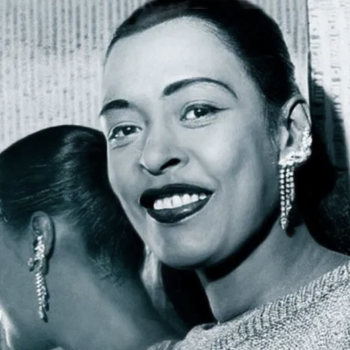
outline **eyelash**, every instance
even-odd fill
[[[109,132],[108,140],[111,144],[112,148],[119,147],[125,145],[131,141],[130,138],[137,134],[141,131],[141,128],[135,125],[127,124],[123,125],[119,125],[111,129],[110,134]],[[116,135],[120,132],[124,132],[124,135],[120,136]],[[131,128],[133,131],[129,132]]]
[[[219,108],[208,104],[197,104],[186,107],[180,118],[181,121],[186,122],[190,124],[200,124],[204,122],[212,117],[220,111],[224,110],[223,108]],[[129,124],[125,124],[123,125],[119,125],[111,129],[108,138],[109,143],[110,143],[112,148],[117,148],[125,145],[132,141],[132,137],[139,133],[141,130],[141,128],[135,125]],[[199,114],[203,113],[202,115],[196,116],[193,118],[187,119],[186,116],[192,112],[199,112]],[[124,135],[118,136],[116,135],[121,132],[124,132]]]
[[[204,119],[207,119],[214,115],[218,112],[223,110],[223,109],[206,104],[195,104],[197,105],[192,105],[186,108],[180,119],[181,119],[181,121],[193,122],[195,123]],[[192,118],[189,119],[185,117],[192,112],[204,112],[204,114],[202,115],[196,116]]]

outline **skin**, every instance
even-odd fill
[[[7,225],[0,223],[0,263],[2,267],[0,274],[0,306],[2,313],[2,321],[8,345],[15,350],[47,350],[57,347],[67,350],[80,349],[123,349],[145,349],[152,344],[166,338],[174,338],[175,334],[165,326],[154,309],[138,278],[129,278],[123,285],[116,285],[106,279],[102,279],[83,248],[83,243],[78,231],[62,217],[53,218],[43,213],[37,213],[33,215],[40,220],[34,231],[31,226],[17,238]],[[43,233],[49,269],[46,279],[50,297],[49,301],[48,322],[44,322],[38,317],[34,275],[28,271],[27,260],[33,256],[32,249],[33,239],[38,232]]]
[[[103,90],[104,107],[101,113],[102,128],[109,142],[108,155],[110,181],[130,220],[145,242],[163,262],[174,267],[196,269],[206,290],[214,314],[219,321],[225,321],[251,308],[286,294],[341,263],[345,258],[321,247],[312,238],[303,223],[288,236],[279,226],[278,160],[300,146],[303,130],[309,126],[309,117],[299,95],[294,97],[280,110],[283,120],[277,143],[271,142],[264,119],[266,104],[253,80],[247,74],[242,63],[235,53],[227,48],[213,32],[208,24],[193,18],[183,18],[169,21],[119,41],[114,46],[105,65]],[[206,206],[199,212],[177,224],[161,224],[152,219],[138,201],[145,190],[174,183],[192,184],[212,190],[213,194]]]

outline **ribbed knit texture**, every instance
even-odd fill
[[[296,292],[278,300],[246,313],[232,321],[219,325],[206,325],[197,327],[191,331],[183,341],[173,345],[167,343],[156,345],[148,350],[266,350],[350,350],[350,262],[328,273]]]

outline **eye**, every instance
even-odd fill
[[[114,128],[111,133],[110,137],[117,138],[126,137],[136,133],[139,132],[139,127],[132,125],[127,125],[125,126],[119,126]]]
[[[213,106],[207,105],[194,105],[196,106],[191,106],[186,109],[185,112],[181,118],[181,120],[186,121],[197,120],[203,118],[208,117],[214,114],[220,110],[219,108]]]
[[[141,128],[135,125],[131,125],[129,124],[127,125],[121,125],[117,126],[112,129],[111,130],[108,137],[108,140],[113,148],[122,146],[132,141],[137,134],[141,132]]]

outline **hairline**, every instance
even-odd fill
[[[265,121],[267,131],[272,143],[276,143],[277,128],[271,128],[269,120],[269,113],[276,113],[276,106],[270,101],[269,101],[256,80],[249,70],[249,64],[246,63],[243,56],[236,43],[236,38],[230,39],[224,29],[220,28],[219,23],[215,23],[215,21],[195,13],[185,13],[183,14],[177,13],[173,17],[165,18],[156,23],[140,28],[134,31],[125,32],[122,27],[117,29],[117,35],[113,37],[107,49],[103,66],[105,68],[108,59],[116,43],[122,40],[144,32],[148,30],[169,22],[184,19],[188,19],[198,23],[199,21],[203,26],[203,28],[216,37],[229,52],[236,56],[242,68],[259,92],[264,104],[264,113],[263,117]]]

